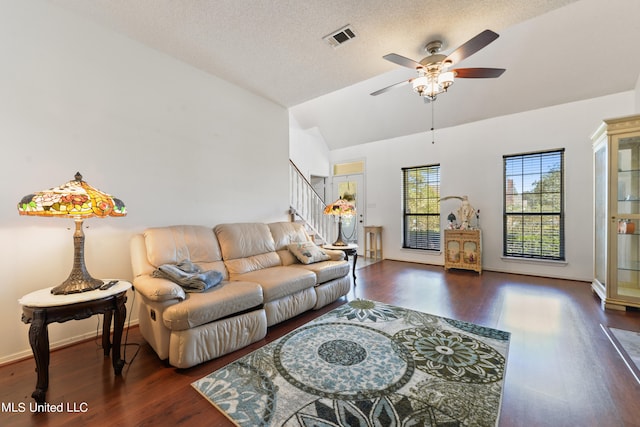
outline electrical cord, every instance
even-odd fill
[[[139,352],[141,347],[140,343],[129,343],[128,340],[131,321],[131,313],[133,310],[134,305],[136,296],[135,290],[132,286],[133,296],[132,303],[131,305],[132,309],[128,314],[128,318],[127,325],[124,342],[121,343],[122,353],[122,361],[128,366],[127,371],[137,356]],[[104,350],[101,339],[101,324],[103,324],[104,314],[102,317],[98,315],[98,319],[96,327],[96,335],[95,342],[98,349]],[[135,346],[136,350],[130,360],[131,361],[127,361],[126,351],[128,346]]]
[[[132,286],[133,300],[132,298],[131,308],[132,308],[129,314],[123,347],[123,355],[122,359],[127,366],[127,372],[131,365],[137,356],[141,348],[140,343],[128,343],[129,329],[130,331],[131,315],[135,304],[136,294],[135,290]],[[130,361],[127,362],[126,357],[126,350],[129,345],[137,347]]]

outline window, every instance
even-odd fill
[[[411,168],[403,168],[403,180],[404,226],[403,247],[413,249],[440,250],[440,178],[440,165],[431,165]]]
[[[553,151],[504,156],[503,250],[504,256],[553,260],[565,260],[564,241],[564,190],[563,185],[564,163],[564,149]]]

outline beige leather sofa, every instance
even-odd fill
[[[136,298],[139,303],[139,322],[141,334],[162,359],[179,368],[187,368],[231,352],[264,338],[268,327],[311,309],[318,309],[347,294],[350,288],[349,267],[341,251],[326,251],[332,259],[303,265],[288,249],[290,244],[311,241],[302,224],[282,222],[272,224],[256,223],[221,224],[214,227],[187,225],[153,228],[133,237],[131,243],[131,254]],[[173,281],[152,276],[155,269],[164,264],[177,264],[188,259],[204,270],[219,270],[223,275],[223,281],[218,285],[203,292],[189,293]]]

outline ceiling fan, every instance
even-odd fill
[[[414,91],[424,98],[425,102],[434,101],[437,95],[446,91],[453,83],[455,78],[496,78],[502,75],[506,69],[492,68],[465,68],[449,69],[449,68],[485,47],[500,36],[491,30],[485,30],[459,47],[447,56],[438,53],[442,47],[442,41],[436,40],[429,42],[424,49],[430,54],[419,62],[394,53],[383,56],[384,59],[399,65],[416,70],[418,76],[408,80],[397,83],[371,93],[373,97],[396,87],[411,83]]]

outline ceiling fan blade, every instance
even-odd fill
[[[506,70],[497,68],[461,68],[452,70],[455,74],[455,78],[496,78],[502,75]]]
[[[472,55],[488,45],[500,36],[496,33],[487,29],[477,35],[459,47],[448,56],[445,58],[444,62],[451,61],[452,64],[456,64],[466,58]]]
[[[402,86],[407,84],[413,81],[414,80],[413,78],[406,81],[399,82],[389,86],[376,91],[370,94],[372,96],[376,96],[380,94],[384,93],[394,88]]]
[[[422,64],[419,63],[413,60],[394,53],[383,56],[383,59],[387,60],[394,63],[408,68],[415,69],[423,68]]]

